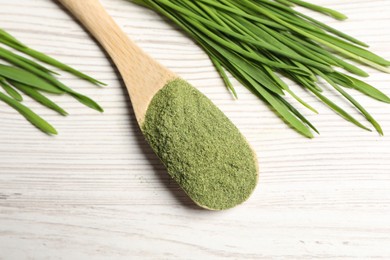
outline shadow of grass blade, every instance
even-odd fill
[[[0,92],[0,100],[1,100],[16,110],[23,116],[32,124],[42,131],[42,132],[46,133],[50,135],[57,135],[58,133],[56,129],[46,121],[31,110],[17,101],[7,96]]]

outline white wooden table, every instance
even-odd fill
[[[181,32],[154,13],[124,0],[106,0],[102,1],[109,12],[127,33],[151,55],[189,81],[214,101],[237,125],[247,137],[259,156],[261,175],[260,184],[250,200],[240,207],[224,212],[209,212],[195,207],[171,179],[144,140],[136,124],[129,100],[117,73],[103,52],[90,37],[56,2],[47,0],[0,0],[0,26],[13,34],[26,43],[108,83],[109,87],[100,89],[68,75],[62,77],[64,82],[97,100],[107,111],[103,114],[95,113],[67,97],[55,99],[72,114],[65,119],[27,99],[30,106],[58,128],[60,135],[52,138],[40,133],[10,108],[0,102],[0,259],[215,259],[219,258],[248,259],[374,258],[390,259],[390,106],[367,98],[358,93],[353,93],[381,123],[387,135],[383,137],[358,129],[342,119],[302,91],[296,91],[320,111],[318,116],[302,110],[321,131],[321,135],[312,140],[305,139],[286,126],[265,105],[237,83],[239,101],[233,101],[205,54]],[[315,16],[369,43],[374,51],[390,59],[390,0],[311,0],[345,12],[350,18],[347,22],[338,22],[320,15]],[[372,76],[366,80],[390,95],[390,76],[368,68]],[[345,105],[353,115],[361,118],[356,111]]]

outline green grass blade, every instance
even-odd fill
[[[287,89],[289,90],[286,90],[289,94],[301,104],[305,107],[307,108],[316,114],[320,113],[314,108],[306,102],[303,100],[292,91],[293,90]]]
[[[386,103],[390,103],[390,97],[385,94],[379,90],[375,88],[367,83],[353,77],[346,75],[344,75],[348,78],[353,82],[353,85],[349,85],[349,86],[345,84],[340,84],[346,87],[350,87],[354,88],[359,91],[373,98]]]
[[[357,67],[337,57],[332,53],[313,42],[309,39],[300,39],[302,38],[291,34],[287,34],[283,33],[286,37],[288,37],[292,40],[306,47],[316,54],[318,56],[325,60],[329,63],[344,69],[356,75],[364,77],[368,77],[369,75],[368,73]]]
[[[16,82],[11,82],[13,86],[14,86],[21,91],[43,105],[55,111],[64,116],[68,115],[68,113],[63,109],[55,103],[34,89],[30,87],[20,83]]]
[[[234,87],[231,83],[223,68],[218,60],[212,56],[210,56],[211,60],[213,63],[216,69],[220,75],[224,82],[226,86],[231,92],[233,95],[235,99],[237,99],[237,95],[236,91]]]
[[[2,38],[8,40],[8,41],[20,46],[25,47],[26,47],[26,46],[10,34],[4,30],[0,28],[0,38]]]
[[[25,84],[32,87],[51,93],[58,94],[62,94],[65,92],[55,87],[39,77],[27,71],[22,69],[0,64],[0,76],[2,76],[8,79]]]
[[[207,29],[200,24],[195,21],[191,22],[197,25],[196,26],[199,30],[217,43],[222,45],[225,48],[231,49],[231,50],[236,52],[248,58],[265,64],[271,67],[278,69],[295,70],[299,70],[298,68],[275,62],[271,60],[267,59],[262,56],[247,51],[241,48],[235,44],[228,41],[218,36]]]
[[[104,112],[101,106],[91,99],[85,96],[78,93],[66,86],[58,80],[52,75],[40,70],[35,67],[12,56],[5,53],[0,52],[0,56],[2,55],[6,57],[15,64],[26,70],[23,70],[0,64],[0,75],[7,77],[6,75],[2,75],[1,73],[8,73],[10,79],[27,85],[32,86],[44,91],[57,94],[62,94],[66,92],[70,94],[77,100],[87,106],[100,112]]]
[[[378,122],[377,122],[359,102],[350,95],[324,74],[321,74],[321,78],[322,77],[332,86],[341,94],[353,105],[357,108],[368,121],[372,124],[379,134],[383,136],[383,134],[384,134],[382,129]]]
[[[221,37],[217,37],[217,34],[213,33],[204,26],[202,24],[209,26],[213,29],[217,30],[237,39],[255,46],[259,48],[263,48],[269,51],[274,52],[278,54],[310,65],[325,71],[332,71],[329,67],[324,65],[317,61],[310,59],[304,57],[296,54],[295,52],[291,52],[286,50],[282,51],[278,48],[277,48],[266,42],[256,40],[241,34],[235,32],[226,27],[221,26],[215,23],[195,14],[191,12],[186,9],[179,7],[165,0],[159,0],[163,3],[179,12],[181,12],[186,16],[193,18],[194,20],[186,18],[190,22],[194,24],[198,29],[207,35],[212,39],[217,42],[231,49],[244,55],[247,55],[246,51],[238,48],[233,44],[226,41]],[[272,61],[269,60],[267,61],[263,59],[261,62],[268,63],[269,66],[276,66],[276,64],[271,65]],[[252,54],[252,59],[256,54]]]
[[[316,112],[316,110],[293,93],[282,80],[277,73],[288,77],[312,93],[321,101],[346,120],[364,129],[370,130],[324,95],[317,81],[317,76],[322,74],[335,84],[334,88],[362,113],[380,133],[383,132],[379,125],[366,110],[341,87],[353,88],[379,100],[390,103],[390,98],[378,90],[363,82],[336,71],[332,67],[339,67],[360,76],[369,76],[366,72],[343,59],[344,57],[351,58],[372,67],[390,73],[390,62],[379,56],[359,46],[367,47],[366,44],[323,23],[292,9],[292,5],[299,5],[341,19],[347,18],[342,14],[336,11],[300,0],[247,0],[243,1],[227,0],[200,0],[196,1],[186,0],[135,0],[138,4],[142,4],[158,12],[167,17],[189,34],[207,53],[228,88],[233,89],[226,75],[225,69],[231,73],[234,77],[255,94],[267,102],[284,121],[305,136],[312,137],[310,129],[318,132],[310,122],[282,97],[286,91],[304,106]],[[328,69],[319,69],[318,64]]]
[[[86,96],[76,92],[71,92],[70,95],[81,103],[88,107],[93,109],[99,112],[103,113],[104,111],[104,109],[96,102],[90,98]]]
[[[219,48],[218,46],[211,42],[207,43],[212,47],[219,53],[233,64],[238,67],[243,69],[247,74],[250,74],[253,79],[265,86],[271,91],[280,95],[284,94],[280,85],[278,85],[261,70],[252,66],[250,62],[244,59],[241,59],[238,55],[231,52],[227,51],[223,48]]]
[[[323,95],[315,90],[314,91],[314,88],[312,92],[325,104],[335,112],[345,119],[346,120],[354,124],[359,127],[368,131],[372,131],[370,129],[362,124],[356,119],[352,116],[350,115],[344,110],[328,98]]]
[[[0,38],[0,42],[1,42],[19,51],[39,60],[53,66],[68,72],[82,79],[84,79],[96,85],[101,85],[105,86],[106,84],[83,73],[55,59],[41,52],[35,50],[28,47],[23,44],[6,32],[0,29],[0,36],[5,35],[9,36]],[[18,57],[23,60],[23,61],[32,65],[43,71],[55,74],[57,73],[31,60],[25,58],[21,56]]]
[[[386,67],[389,62],[378,56],[368,51],[364,50],[363,51],[359,50],[359,54],[355,53],[358,47],[350,45],[345,49],[346,42],[338,41],[335,37],[334,39],[329,36],[325,36],[321,34],[314,32],[309,32],[290,24],[267,10],[259,8],[251,2],[245,2],[250,7],[256,8],[259,12],[265,15],[276,22],[278,22],[293,31],[303,36],[307,37],[316,41],[343,54],[368,65],[384,72],[390,73],[390,69]],[[364,53],[366,57],[358,56]]]
[[[22,100],[23,102],[23,97],[11,86],[8,83],[5,78],[0,77],[0,86],[5,90],[8,95],[17,101],[21,102]]]
[[[329,73],[325,75],[330,78],[332,81],[336,82],[336,80],[344,83],[345,85],[346,83],[346,87],[352,88],[352,86],[354,83],[349,77],[349,76],[343,73],[339,72],[335,72],[333,73]]]
[[[31,110],[17,101],[7,96],[0,92],[0,100],[1,100],[16,110],[23,116],[31,123],[43,132],[48,134],[51,135],[57,135],[58,133],[56,129],[46,121]]]
[[[4,44],[14,50],[10,50],[0,47],[0,60],[3,60],[13,65],[0,64],[0,86],[7,92],[8,96],[0,92],[0,99],[15,109],[29,121],[43,132],[50,134],[57,134],[57,131],[48,123],[28,108],[19,102],[23,99],[18,90],[29,96],[45,106],[57,112],[62,115],[67,115],[66,111],[42,94],[41,91],[56,94],[63,94],[67,93],[80,102],[103,113],[103,109],[93,100],[75,91],[63,84],[52,75],[58,74],[30,58],[14,53],[18,51],[38,60],[54,66],[71,73],[81,78],[91,82],[97,85],[103,85],[105,84],[64,64],[42,53],[27,47],[5,31],[0,28],[0,43]]]
[[[354,54],[356,56],[355,59],[359,61],[363,59],[367,60],[379,65],[384,66],[389,66],[389,61],[367,50],[349,43],[341,40],[329,35],[319,34],[316,32],[311,32],[314,36],[322,40],[321,42],[327,42],[328,46],[331,47],[335,48],[335,50],[343,49],[342,53],[354,58]],[[349,54],[345,53],[348,52]]]
[[[280,101],[284,103],[287,108],[304,123],[307,125],[318,134],[320,134],[320,133],[303,115],[289,103],[284,99],[283,98],[279,98]]]
[[[334,28],[327,25],[309,16],[303,14],[299,12],[296,12],[296,16],[297,15],[309,21],[320,28],[321,28],[327,31],[332,34],[337,36],[350,42],[354,43],[363,47],[369,47],[369,45],[368,44],[357,39]]]
[[[286,106],[271,94],[265,89],[249,77],[245,76],[245,72],[244,72],[239,68],[236,69],[245,77],[245,79],[255,91],[271,105],[279,115],[295,129],[300,133],[309,138],[313,138],[314,136],[304,123],[297,118]]]
[[[242,10],[236,8],[232,8],[232,7],[214,0],[199,0],[215,7],[221,10],[226,11],[229,13],[236,14],[245,18],[251,21],[266,25],[272,27],[272,28],[281,29],[283,30],[285,27],[280,25],[280,24],[274,22],[267,19],[264,19],[258,16],[251,15],[247,13]],[[159,12],[164,13],[163,7],[162,9],[161,6],[157,6],[156,3],[152,3],[153,7],[154,8],[159,11]]]
[[[6,57],[11,57],[11,55],[14,59],[18,59],[23,62],[27,63],[32,66],[47,73],[50,73],[58,75],[59,74],[47,68],[32,60],[26,58],[22,56],[16,54],[12,52],[1,47],[0,48],[0,53],[2,53],[0,56],[6,59],[8,58]],[[0,39],[0,42],[6,43]],[[11,62],[13,61],[11,60],[10,60]]]
[[[47,78],[50,82],[56,85],[56,86],[70,95],[81,103],[87,106],[88,107],[93,109],[99,112],[104,112],[104,109],[96,102],[90,98],[77,92],[65,85],[54,77],[50,75],[48,75]]]
[[[341,88],[340,87],[336,87],[337,92],[338,91],[355,106],[364,116],[374,127],[380,135],[384,136],[384,133],[380,125],[371,115],[366,109],[351,96],[345,91]]]
[[[338,20],[344,20],[348,18],[347,16],[339,12],[332,9],[327,8],[309,3],[304,1],[298,0],[288,0],[288,1],[306,8],[322,13],[330,16]]]
[[[88,81],[96,85],[106,85],[106,84],[91,77],[65,64],[43,53],[37,51],[33,49],[27,47],[23,47],[19,45],[10,43],[9,46],[36,59],[53,66],[68,72],[80,78]]]
[[[295,5],[292,3],[288,2],[288,0],[275,0],[275,1],[284,5],[288,7],[292,7]]]

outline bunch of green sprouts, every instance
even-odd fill
[[[350,74],[367,77],[367,73],[346,60],[350,59],[388,73],[390,62],[367,50],[368,45],[315,19],[295,10],[293,5],[299,5],[333,17],[339,20],[345,20],[346,16],[336,11],[299,0],[131,0],[134,2],[156,11],[169,19],[179,26],[199,44],[208,55],[228,87],[235,97],[235,91],[227,76],[226,71],[230,72],[237,80],[272,107],[287,123],[304,136],[313,137],[311,129],[318,133],[317,129],[292,105],[285,98],[286,92],[293,97],[304,106],[316,113],[315,109],[296,95],[282,79],[287,77],[312,94],[345,119],[364,129],[370,130],[326,96],[323,91],[323,85],[318,82],[320,77],[357,109],[374,127],[382,135],[382,128],[360,103],[347,92],[348,88],[354,89],[382,102],[390,103],[390,98],[380,91]]]
[[[26,46],[4,30],[0,29],[0,87],[5,91],[0,91],[0,100],[4,102],[16,110],[39,129],[45,133],[52,135],[58,134],[56,129],[50,124],[23,104],[23,93],[40,103],[44,106],[57,112],[61,115],[66,116],[67,112],[62,108],[43,94],[48,93],[60,95],[67,94],[89,107],[98,111],[102,112],[103,110],[95,101],[73,90],[61,82],[55,77],[56,73],[38,62],[40,61],[70,73],[78,77],[86,80],[96,85],[104,85],[103,83],[68,66],[42,53],[32,49]]]

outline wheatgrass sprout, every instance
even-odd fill
[[[304,136],[313,137],[312,131],[318,132],[316,128],[291,104],[285,98],[286,94],[290,95],[305,107],[316,113],[314,108],[295,94],[284,81],[284,77],[290,79],[309,92],[346,120],[363,129],[370,130],[329,98],[323,91],[324,85],[318,80],[321,78],[360,112],[382,136],[383,132],[378,123],[361,104],[346,91],[351,88],[382,102],[390,103],[390,98],[379,90],[360,80],[354,76],[368,77],[367,72],[347,60],[352,60],[387,73],[390,72],[390,61],[370,52],[367,44],[300,12],[292,8],[297,5],[313,10],[340,20],[346,20],[346,16],[334,10],[299,0],[134,0],[130,1],[152,9],[175,23],[197,42],[209,56],[216,69],[233,95],[237,95],[225,71],[227,71],[252,92],[271,106],[276,113],[288,124]]]
[[[17,111],[36,127],[45,133],[52,135],[58,134],[56,129],[42,118],[20,102],[23,102],[23,94],[28,96],[44,106],[55,111],[61,115],[65,116],[69,114],[53,101],[46,97],[43,93],[49,93],[59,95],[68,94],[85,105],[102,113],[103,109],[93,100],[71,89],[56,78],[58,74],[41,63],[49,65],[70,73],[95,85],[105,85],[105,84],[55,59],[28,47],[4,30],[0,28],[0,86],[4,91],[4,93],[0,91],[0,100],[4,102]]]

